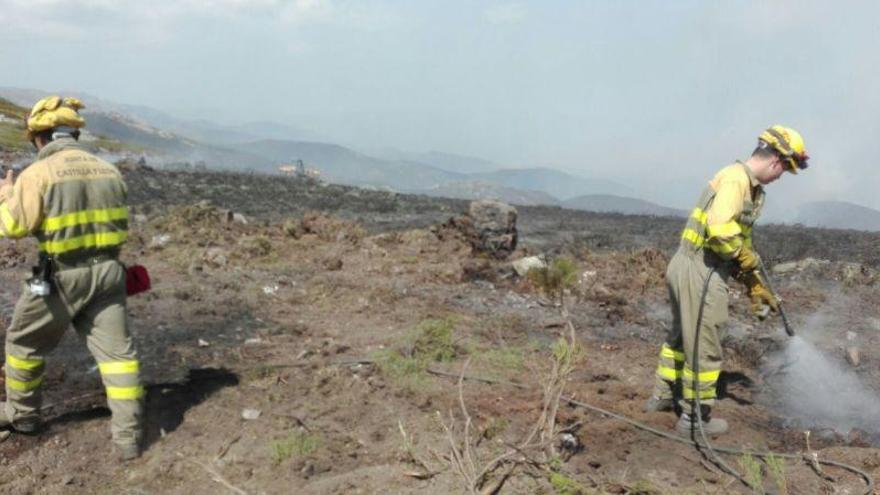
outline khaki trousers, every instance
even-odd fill
[[[14,423],[38,422],[42,400],[41,388],[48,353],[56,347],[66,329],[72,325],[98,363],[107,395],[107,402],[112,414],[111,430],[114,443],[121,445],[136,443],[141,440],[144,389],[141,383],[137,356],[126,322],[125,268],[117,260],[106,260],[90,265],[58,271],[55,275],[55,283],[51,294],[47,296],[32,295],[26,284],[15,308],[11,324],[6,335],[6,416]]]
[[[673,257],[667,269],[666,278],[673,318],[673,322],[660,353],[654,391],[654,397],[679,399],[683,412],[692,413],[695,399],[694,383],[702,405],[710,407],[715,403],[717,383],[720,375],[722,360],[721,342],[726,332],[726,323],[728,319],[728,288],[726,282],[730,272],[725,268],[720,268],[713,273],[707,289],[700,328],[699,357],[693,354],[696,333],[696,326],[706,279],[712,271],[711,266],[703,252],[695,253],[682,247]],[[694,374],[695,362],[699,362],[699,374]]]

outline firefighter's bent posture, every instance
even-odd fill
[[[703,431],[711,435],[723,434],[729,428],[725,420],[710,416],[716,398],[716,387],[721,371],[722,353],[721,342],[728,315],[728,279],[732,276],[744,283],[748,289],[753,311],[759,317],[766,316],[765,308],[776,311],[779,303],[759,275],[760,259],[752,247],[752,229],[764,203],[763,186],[778,179],[786,170],[794,174],[808,166],[802,136],[792,129],[775,124],[759,136],[758,145],[749,159],[729,165],[718,172],[703,191],[685,226],[679,248],[668,265],[666,276],[673,316],[673,324],[661,349],[653,394],[645,406],[646,411],[673,411],[677,400],[682,414],[675,428],[683,435],[691,434],[696,423],[695,400],[699,393]],[[699,356],[693,354],[697,331],[697,322],[701,304],[703,309],[699,330]]]

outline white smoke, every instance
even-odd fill
[[[842,360],[835,360],[801,336],[790,339],[775,366],[784,365],[781,370],[769,378],[773,389],[781,400],[784,414],[798,421],[799,425],[808,428],[828,428],[846,435],[855,428],[871,435],[880,434],[880,399],[877,392],[864,384],[856,373],[854,369],[844,364]]]

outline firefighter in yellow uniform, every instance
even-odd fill
[[[695,398],[699,394],[704,432],[711,435],[723,434],[728,428],[726,421],[710,415],[716,396],[716,386],[720,375],[722,358],[721,342],[728,317],[728,279],[732,276],[746,285],[756,317],[764,318],[769,310],[778,311],[778,302],[760,275],[760,259],[752,247],[752,228],[762,209],[765,194],[763,186],[776,180],[786,171],[794,174],[807,167],[807,156],[801,135],[793,129],[774,124],[760,135],[756,149],[745,162],[738,161],[720,170],[703,191],[685,226],[679,247],[668,266],[666,276],[673,316],[673,324],[661,349],[653,394],[645,406],[646,411],[673,411],[678,399],[681,415],[675,429],[683,435],[690,435],[696,423]],[[699,356],[693,355],[696,336],[699,335]],[[697,328],[701,305],[702,317]]]
[[[38,101],[26,118],[27,136],[38,151],[38,160],[29,166],[14,180],[10,171],[0,183],[0,236],[15,238],[33,235],[39,243],[39,264],[33,270],[33,277],[26,282],[6,334],[5,361],[7,402],[0,404],[0,424],[24,433],[37,431],[40,421],[41,391],[47,355],[58,343],[68,326],[72,325],[97,361],[112,414],[111,425],[112,437],[122,459],[131,460],[140,454],[144,391],[139,374],[139,362],[126,322],[126,295],[125,268],[117,259],[120,248],[127,238],[127,191],[120,172],[112,165],[85,151],[78,141],[79,131],[86,123],[77,111],[84,106],[76,99],[51,96]]]

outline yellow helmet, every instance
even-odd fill
[[[34,134],[59,127],[69,127],[78,129],[85,126],[85,120],[79,115],[78,110],[84,108],[82,102],[75,98],[64,98],[54,95],[39,100],[25,117],[28,140],[33,140]]]
[[[786,159],[788,163],[790,172],[796,175],[798,170],[802,170],[808,167],[807,161],[809,157],[806,151],[804,141],[801,135],[796,130],[780,125],[774,125],[767,129],[758,137],[759,141],[759,146],[764,145],[772,148]]]

